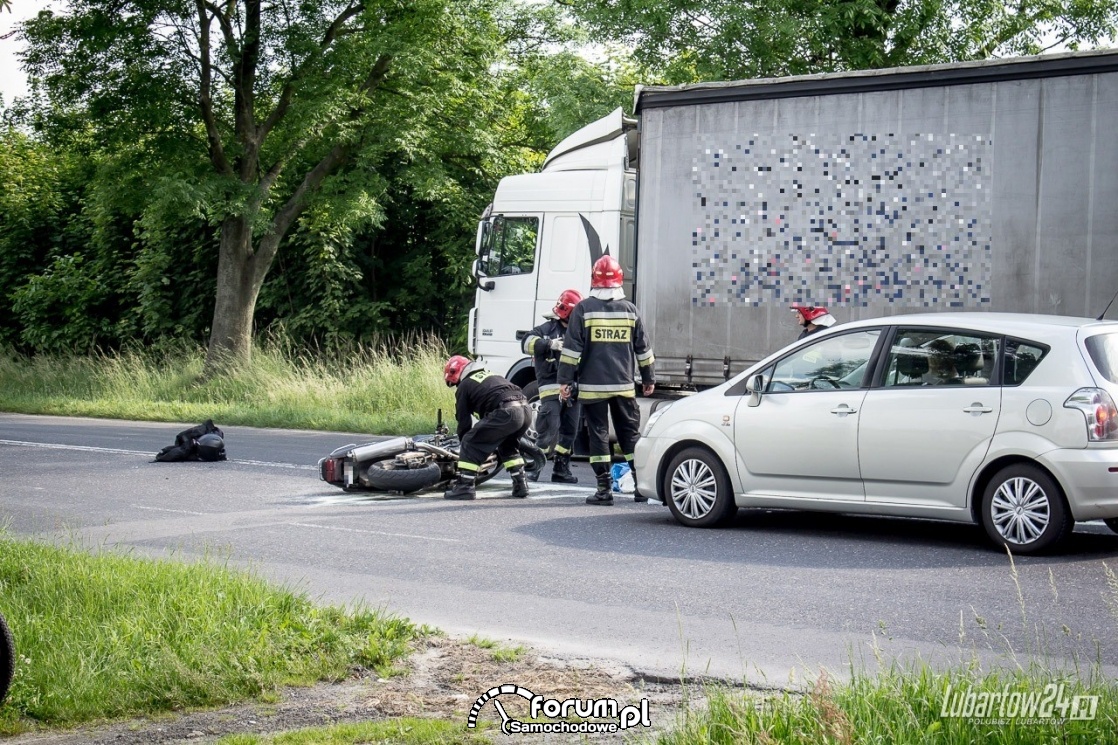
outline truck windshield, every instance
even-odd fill
[[[485,234],[479,261],[480,272],[486,277],[532,273],[533,270],[540,221],[535,217],[508,217],[498,215],[491,220],[489,227]]]

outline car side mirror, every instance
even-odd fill
[[[755,407],[760,404],[765,383],[763,374],[758,374],[749,379],[746,390],[749,395],[748,406]]]

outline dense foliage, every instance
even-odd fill
[[[300,343],[374,339],[409,332],[435,333],[462,352],[476,222],[502,176],[535,168],[559,139],[618,106],[630,107],[634,85],[888,66],[1035,52],[1057,43],[1072,48],[1113,39],[1117,0],[1025,0],[1013,7],[981,0],[872,0],[748,3],[717,0],[247,0],[70,0],[59,12],[43,11],[23,27],[32,95],[0,109],[0,342],[28,352],[63,353],[183,340],[210,345],[247,321],[247,334],[269,331]]]

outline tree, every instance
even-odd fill
[[[163,226],[184,212],[205,218],[217,228],[219,242],[215,300],[206,369],[244,362],[250,357],[257,298],[287,234],[303,220],[344,232],[383,220],[384,169],[389,159],[409,164],[409,181],[421,195],[453,188],[441,161],[446,141],[462,145],[458,155],[482,157],[491,143],[463,113],[489,114],[475,90],[490,83],[489,67],[500,45],[488,0],[71,0],[64,16],[45,11],[24,27],[29,49],[24,56],[34,90],[45,90],[54,109],[43,113],[53,119],[77,109],[96,122],[103,151],[129,150],[150,168],[146,182],[153,195],[144,222]]]
[[[635,59],[657,72],[665,83],[752,78],[980,59],[1040,53],[1057,48],[1071,49],[1113,40],[1118,22],[1118,0],[1014,0],[741,0],[555,0],[581,19],[596,40],[631,44]]]

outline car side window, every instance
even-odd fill
[[[907,386],[988,385],[992,383],[1001,342],[999,337],[949,329],[900,328],[895,335],[887,360],[883,385],[887,387]]]
[[[1003,366],[1003,385],[1014,386],[1021,384],[1033,371],[1049,350],[1036,344],[1014,339],[1008,339],[1006,343],[1006,349]]]
[[[857,388],[862,385],[877,341],[880,335],[880,329],[869,329],[840,335],[830,335],[816,343],[796,350],[776,364],[768,381],[767,391],[772,393]]]

